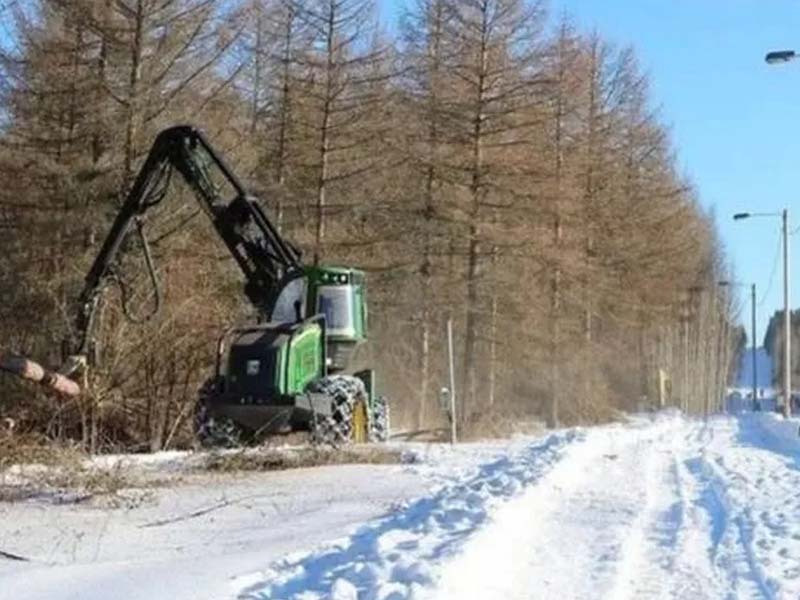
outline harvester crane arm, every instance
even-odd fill
[[[140,234],[147,263],[156,288],[156,303],[160,302],[158,288],[143,228],[145,213],[162,200],[167,191],[172,170],[177,170],[191,189],[219,235],[235,259],[245,278],[245,294],[263,319],[270,319],[279,292],[287,281],[302,274],[299,251],[281,237],[256,200],[247,194],[242,184],[208,142],[200,131],[190,126],[178,126],[163,131],[158,135],[87,276],[79,301],[74,348],[74,356],[86,360],[91,350],[94,318],[107,282],[120,278],[115,271],[116,260],[123,241],[134,227]],[[224,197],[221,190],[224,186],[230,188],[232,198]],[[73,371],[77,365],[72,364],[65,371]]]
[[[388,434],[388,410],[385,400],[376,394],[375,373],[371,368],[348,375],[354,352],[367,338],[366,274],[362,270],[347,266],[323,265],[303,266],[297,249],[282,237],[258,204],[198,130],[186,125],[163,130],[157,137],[88,272],[78,301],[72,336],[61,352],[67,357],[59,372],[53,373],[33,361],[0,351],[0,371],[9,371],[65,396],[77,396],[91,388],[87,368],[99,363],[99,336],[96,332],[105,292],[111,284],[119,285],[121,309],[129,319],[137,320],[129,309],[125,276],[130,269],[122,257],[129,254],[126,238],[137,235],[154,292],[153,316],[161,303],[159,281],[145,232],[145,215],[168,197],[172,173],[179,172],[244,275],[244,293],[256,310],[258,323],[229,328],[218,342],[214,373],[199,389],[194,418],[195,434],[202,445],[230,445],[281,432],[309,430],[313,441],[336,445],[352,441],[385,440]],[[159,238],[163,239],[184,225],[187,220]]]

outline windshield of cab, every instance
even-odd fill
[[[354,291],[351,285],[343,286],[322,286],[318,288],[317,301],[317,310],[325,315],[328,334],[352,337],[355,335],[352,301]]]

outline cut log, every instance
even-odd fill
[[[37,363],[21,357],[10,355],[0,355],[0,370],[9,372],[17,375],[23,378],[40,384],[52,390],[61,395],[73,397],[80,394],[80,388],[78,384],[72,380],[56,372],[49,371]]]

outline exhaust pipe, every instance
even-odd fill
[[[74,397],[80,395],[80,386],[74,381],[59,373],[49,371],[37,363],[21,357],[10,355],[0,355],[0,370],[12,373],[24,379],[35,382],[63,396]]]

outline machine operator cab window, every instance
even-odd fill
[[[355,324],[353,301],[353,287],[349,285],[327,286],[318,287],[317,296],[317,311],[325,315],[327,333],[333,337],[355,338],[357,334]]]
[[[320,267],[313,267],[306,271],[305,275],[289,281],[281,290],[272,312],[271,321],[281,323],[295,323],[298,319],[298,308],[301,319],[314,314],[324,314],[327,335],[334,341],[357,343],[366,339],[367,321],[364,274],[357,271]]]
[[[366,304],[364,296],[364,287],[363,274],[356,271],[345,272],[327,271],[323,270],[318,280],[319,284],[316,290],[316,312],[325,314],[327,336],[335,340],[353,342],[362,341],[366,336]]]

